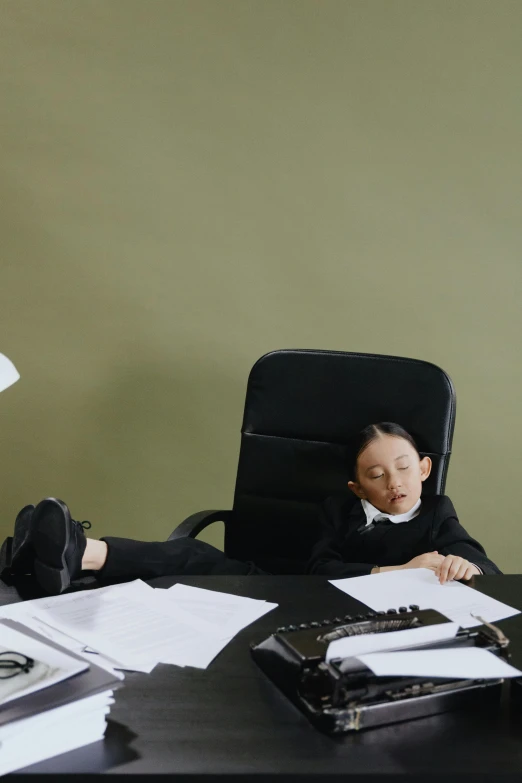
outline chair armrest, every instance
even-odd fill
[[[219,521],[227,522],[233,518],[233,511],[229,510],[207,510],[194,513],[178,525],[170,535],[168,540],[174,540],[179,538],[190,537],[195,538],[201,531],[214,522]]]

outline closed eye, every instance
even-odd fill
[[[377,479],[381,478],[384,474],[378,474],[380,475],[370,477],[373,481],[373,479]]]
[[[405,466],[407,467],[402,467],[398,469],[400,470],[405,470],[409,469],[409,466]]]

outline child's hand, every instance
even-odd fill
[[[438,554],[437,550],[417,556],[402,566],[403,569],[416,568],[427,568],[436,572],[437,570],[445,559],[443,555]]]
[[[435,574],[439,579],[440,584],[444,584],[446,581],[455,580],[469,580],[474,574],[480,574],[479,569],[464,558],[454,555],[447,555],[442,561],[435,571]]]

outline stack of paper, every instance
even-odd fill
[[[2,623],[0,629],[1,642],[0,657],[3,667],[0,671],[0,776],[51,757],[102,739],[106,728],[106,716],[113,702],[112,689],[94,693],[100,686],[100,678],[96,679],[96,672],[91,673],[89,664],[55,645],[49,645],[42,637],[19,630]],[[14,660],[28,663],[25,669],[10,669]],[[112,679],[102,672],[107,686]]]
[[[110,690],[99,694],[64,705],[0,727],[0,775],[4,775],[47,759],[103,739],[106,727],[106,717],[114,700]]]
[[[154,589],[140,580],[131,583],[30,601],[1,608],[0,614],[16,620],[112,671],[116,669],[149,672],[159,663],[206,668],[214,658],[239,631],[275,607],[274,603],[178,585],[168,590]]]

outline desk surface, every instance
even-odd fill
[[[205,671],[160,665],[150,674],[127,673],[124,687],[117,691],[105,741],[41,763],[26,770],[42,772],[79,772],[212,774],[323,774],[397,773],[419,775],[477,774],[494,778],[503,773],[522,774],[522,704],[514,710],[507,686],[501,706],[490,715],[462,710],[334,738],[323,735],[275,688],[256,666],[249,652],[249,642],[262,640],[279,625],[351,613],[362,605],[329,584],[322,576],[206,576],[151,580],[154,587],[167,587],[177,582],[279,602],[278,607],[240,633]],[[522,610],[522,575],[476,577],[475,588]],[[522,669],[522,615],[498,623],[511,640],[512,664]],[[0,582],[0,605],[21,599],[16,592]]]

